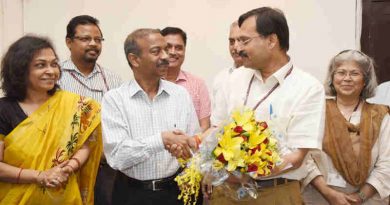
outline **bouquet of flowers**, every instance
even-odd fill
[[[238,200],[248,196],[253,198],[257,198],[257,192],[253,181],[247,179],[254,178],[270,175],[271,171],[280,160],[278,152],[277,140],[274,137],[272,132],[265,121],[256,121],[253,109],[241,108],[233,111],[231,115],[231,119],[202,140],[199,150],[188,161],[179,160],[185,168],[183,172],[176,177],[175,180],[182,191],[178,199],[182,199],[186,205],[191,203],[195,204],[198,195],[202,177],[206,175],[211,176],[213,186],[221,185],[231,174],[241,180],[241,186],[236,191],[237,195],[234,198]]]

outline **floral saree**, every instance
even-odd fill
[[[4,147],[3,162],[13,166],[25,169],[33,169],[43,171],[51,168],[72,157],[73,154],[85,144],[89,146],[90,150],[89,158],[79,170],[69,176],[68,181],[65,187],[55,189],[42,187],[36,184],[17,184],[0,182],[0,205],[10,205],[17,204],[21,205],[50,204],[70,204],[74,205],[83,204],[93,204],[94,197],[93,193],[96,176],[102,150],[102,144],[100,120],[100,105],[96,102],[89,98],[81,97],[75,94],[64,91],[58,91],[32,114],[18,125],[11,133],[6,136],[1,137],[4,142]]]

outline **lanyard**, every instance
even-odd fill
[[[274,91],[280,84],[278,81],[270,90],[266,95],[261,98],[253,108],[253,110],[256,110],[260,104],[268,98],[270,94],[272,94]],[[246,96],[244,103],[244,106],[248,105],[247,104],[248,99],[252,84],[255,77],[254,73],[250,81],[249,85],[247,89]],[[285,79],[290,75],[293,69],[293,64],[286,74],[284,78]]]
[[[97,89],[91,88],[85,84],[72,72],[70,72],[70,75],[77,81],[86,88],[90,90],[91,91],[98,92],[102,92],[104,93],[108,91],[109,90],[109,86],[108,86],[106,78],[104,73],[100,66],[97,64],[96,64],[101,74],[101,76],[103,80],[105,87],[106,90],[104,90],[102,91]]]

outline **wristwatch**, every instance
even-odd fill
[[[366,201],[367,200],[367,196],[363,193],[365,192],[362,192],[360,189],[357,193],[362,202],[362,203]]]

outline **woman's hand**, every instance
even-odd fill
[[[325,197],[329,204],[334,205],[352,205],[358,202],[357,200],[346,194],[335,190],[334,189],[330,189],[330,190]]]
[[[348,196],[356,201],[357,202],[351,202],[352,205],[359,205],[363,203],[362,199],[361,199],[357,193],[350,193],[352,194],[348,194]]]
[[[45,187],[54,188],[60,187],[66,184],[68,180],[69,176],[68,172],[64,170],[64,168],[68,162],[68,160],[48,170],[41,172],[37,178],[37,183]]]

